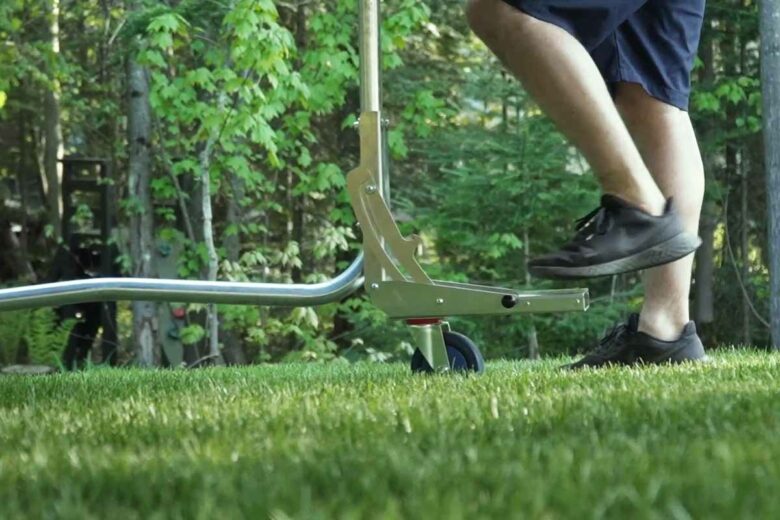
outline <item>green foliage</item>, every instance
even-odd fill
[[[763,167],[762,108],[758,43],[758,3],[717,0],[708,3],[709,19],[705,24],[700,57],[694,79],[694,93],[691,101],[692,115],[704,157],[707,182],[704,218],[715,222],[714,285],[715,313],[714,322],[699,325],[711,342],[769,344],[769,330],[755,317],[751,305],[763,320],[769,315],[768,296],[761,290],[768,285],[766,236],[767,230],[765,182]],[[744,213],[741,208],[743,195],[747,203]],[[747,240],[743,242],[743,231]]]
[[[780,476],[780,446],[776,441],[780,420],[777,386],[780,369],[779,357],[757,352],[725,352],[706,365],[609,370],[568,373],[556,369],[562,358],[539,363],[493,362],[481,377],[419,377],[400,364],[294,365],[189,371],[96,370],[38,378],[0,377],[0,437],[8,448],[0,452],[0,516],[7,518],[76,517],[263,518],[778,518],[780,509],[775,486]]]
[[[12,364],[17,362],[23,336],[24,328],[18,326],[21,318],[22,323],[27,321],[28,312],[20,311],[0,314],[0,364]]]
[[[11,364],[24,361],[34,364],[58,365],[72,329],[76,325],[76,320],[70,319],[61,322],[53,308],[41,308],[29,311],[19,311],[0,313],[0,364]]]
[[[0,1],[0,132],[14,141],[0,155],[0,177],[41,194],[39,160],[45,121],[41,110],[47,90],[59,89],[65,153],[112,158],[121,214],[116,233],[125,272],[133,272],[127,247],[127,220],[145,210],[136,194],[127,192],[126,61],[134,56],[146,69],[151,83],[154,231],[158,240],[180,245],[178,276],[203,280],[208,256],[201,232],[201,179],[208,170],[221,279],[283,283],[317,282],[343,268],[358,249],[359,231],[344,188],[346,173],[358,163],[359,146],[352,126],[358,115],[357,1],[351,0],[292,2],[252,0],[107,3],[94,0],[64,4],[60,14],[60,52],[55,54],[48,32],[48,3],[29,0]],[[462,1],[385,0],[383,6],[384,95],[393,178],[393,211],[403,218],[403,231],[420,233],[425,241],[424,265],[432,277],[524,288],[555,288],[563,285],[527,279],[526,258],[549,250],[570,234],[573,221],[596,205],[599,190],[587,166],[466,26]],[[706,326],[711,342],[739,342],[743,327],[734,327],[735,312],[745,298],[734,270],[738,270],[758,313],[766,317],[766,227],[760,135],[761,117],[756,1],[711,0],[701,48],[695,71],[691,112],[707,163],[707,210],[718,226],[715,256],[716,323]],[[388,320],[362,296],[311,311],[220,306],[221,325],[243,341],[249,360],[402,359],[410,344],[404,325]],[[589,282],[595,304],[587,315],[452,319],[454,325],[474,337],[489,356],[524,357],[532,330],[546,354],[587,348],[610,322],[643,303],[638,276]],[[40,250],[31,261],[43,276],[53,229],[36,221],[33,196],[29,214],[27,244]],[[200,306],[190,306],[184,340],[197,349],[205,337]],[[742,315],[755,341],[765,342],[768,335],[756,319]],[[738,201],[746,177],[749,212],[741,216]],[[87,224],[94,216],[81,209],[75,221]],[[748,234],[746,253],[739,242],[743,228]],[[725,231],[732,238],[733,255],[726,248]]]
[[[181,342],[185,345],[192,345],[197,343],[201,341],[205,336],[205,331],[203,327],[197,324],[194,324],[184,327],[179,331]]]
[[[176,185],[196,185],[204,168],[209,168],[215,204],[236,204],[241,214],[254,216],[238,222],[216,222],[216,236],[235,237],[242,245],[238,258],[226,258],[226,249],[220,249],[222,273],[232,279],[290,282],[313,264],[331,272],[335,257],[348,250],[355,237],[354,218],[345,193],[345,173],[357,163],[356,154],[344,154],[342,142],[327,142],[332,136],[328,120],[344,121],[357,82],[357,3],[348,1],[297,7],[251,0],[238,0],[217,8],[211,2],[189,1],[170,8],[157,5],[135,12],[126,33],[138,37],[138,60],[149,69],[151,81],[150,102],[156,118],[157,161],[166,172],[151,181],[156,204],[170,207],[182,198],[190,204],[191,193],[181,192]],[[326,336],[335,315],[331,309],[257,312],[253,309],[221,307],[224,328],[240,331],[251,357],[258,359],[333,359],[339,347]],[[387,68],[399,67],[406,39],[426,21],[427,8],[406,0],[390,4],[386,10],[384,53]],[[176,232],[177,219],[169,209],[157,213],[167,223],[158,231],[185,243],[178,274],[187,277],[201,277],[207,256],[202,242]],[[295,232],[304,242],[291,235],[290,228],[302,225],[307,229]],[[295,223],[295,211],[307,213],[300,224]],[[209,157],[202,155],[210,142],[215,152]],[[198,343],[201,334],[186,335],[189,342]],[[281,233],[283,241],[261,238]],[[324,277],[311,275],[306,281],[320,281]],[[356,137],[348,130],[343,130],[352,141]],[[421,105],[430,100],[421,95]]]
[[[67,344],[68,337],[77,320],[66,320],[60,323],[55,311],[50,308],[40,308],[30,312],[25,332],[24,341],[30,362],[37,364],[58,364],[63,350],[63,346]]]

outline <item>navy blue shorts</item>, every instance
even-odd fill
[[[690,93],[690,78],[700,38],[705,8],[705,0],[503,0],[509,4],[536,18],[563,28],[577,38],[592,56],[614,95],[615,82],[628,82],[640,84],[650,95],[680,109],[687,110]]]

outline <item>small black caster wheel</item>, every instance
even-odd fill
[[[485,365],[483,357],[477,346],[467,337],[462,334],[454,332],[444,332],[443,334],[445,343],[447,350],[451,370],[455,372],[468,372],[481,373],[485,370]],[[415,373],[432,373],[433,369],[425,358],[420,350],[416,349],[412,357],[411,364],[411,370]]]

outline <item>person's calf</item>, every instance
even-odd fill
[[[704,191],[704,170],[695,135],[687,112],[653,98],[638,84],[618,83],[615,103],[656,182],[666,197],[673,197],[686,230],[691,233],[697,233]],[[693,258],[689,256],[676,262],[644,271],[645,301],[642,309],[639,330],[662,341],[674,341],[689,321],[689,297]]]
[[[673,197],[679,214],[687,231],[697,234],[704,193],[704,170],[695,134],[688,113],[678,108],[656,99],[649,94],[639,84],[622,82],[617,84],[616,91],[615,104],[656,183],[665,197]]]

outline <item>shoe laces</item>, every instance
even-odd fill
[[[605,206],[599,206],[588,214],[576,220],[576,230],[584,233],[585,232],[593,230],[597,234],[603,235],[610,229],[613,221],[612,214]],[[592,232],[586,240],[593,236]]]
[[[623,346],[623,340],[627,331],[627,324],[621,323],[616,325],[600,340],[598,345],[590,352],[590,356],[596,357],[602,359],[608,359],[619,353]]]

